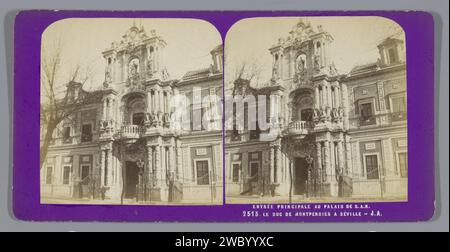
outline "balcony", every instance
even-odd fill
[[[136,125],[126,125],[122,126],[118,134],[121,139],[126,140],[127,143],[133,143],[137,141],[146,131],[146,129],[144,126]]]
[[[313,127],[313,123],[308,121],[295,121],[290,123],[289,123],[284,132],[285,135],[293,137],[297,139],[303,139],[309,132]]]

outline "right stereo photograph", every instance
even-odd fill
[[[396,22],[386,18],[370,16],[354,17],[276,17],[244,19],[235,24],[228,32],[225,41],[225,74],[224,78],[225,100],[225,158],[226,204],[326,202],[374,202],[378,201],[403,202],[408,200],[408,166],[406,64],[405,33]]]

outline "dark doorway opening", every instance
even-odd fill
[[[311,109],[302,109],[301,112],[301,121],[309,121],[309,122],[313,121],[313,110]]]
[[[137,187],[139,179],[139,169],[136,163],[137,162],[127,161],[126,164],[125,185],[124,184],[125,189],[125,193],[124,197],[130,199],[135,198],[137,194]]]
[[[302,195],[306,194],[307,190],[307,183],[306,183],[308,179],[308,164],[305,159],[306,158],[297,158],[295,159],[294,178],[294,194],[297,195]]]
[[[136,113],[134,114],[133,115],[132,120],[132,124],[134,125],[138,125],[142,126],[144,124],[145,118],[145,114],[143,113]]]

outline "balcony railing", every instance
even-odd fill
[[[305,136],[307,135],[309,130],[313,128],[313,123],[308,121],[296,121],[289,123],[289,124],[284,132],[288,135],[301,136]]]
[[[144,126],[136,125],[125,125],[121,127],[120,133],[120,137],[123,138],[132,139],[136,139],[140,137],[141,135],[145,134],[146,129]]]

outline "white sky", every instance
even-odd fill
[[[377,45],[387,37],[395,34],[403,39],[404,35],[402,28],[395,22],[385,18],[375,17],[306,17],[314,28],[320,25],[333,36],[334,40],[330,48],[330,56],[336,67],[340,73],[347,73],[351,68],[357,64],[362,64],[376,61],[378,57],[378,52]],[[225,83],[229,83],[234,77],[236,70],[244,61],[248,65],[254,64],[263,69],[257,81],[261,83],[267,82],[271,77],[271,69],[272,59],[268,49],[277,43],[279,37],[286,38],[294,25],[296,25],[299,19],[298,17],[271,17],[269,18],[255,18],[243,20],[233,25],[227,34],[225,40]]]
[[[58,77],[58,83],[66,84],[70,73],[78,63],[82,67],[90,66],[94,75],[85,85],[85,89],[97,89],[101,87],[104,80],[105,61],[101,53],[110,46],[113,41],[120,41],[122,37],[135,22],[137,26],[143,25],[148,35],[152,29],[166,41],[167,45],[165,50],[166,56],[166,66],[172,78],[179,78],[188,71],[208,67],[212,62],[210,52],[213,48],[222,43],[221,37],[216,28],[206,21],[190,19],[147,19],[109,18],[75,18],[58,21],[54,23],[45,30],[42,36],[42,48],[51,53],[51,50],[58,41],[62,46],[62,68]]]

